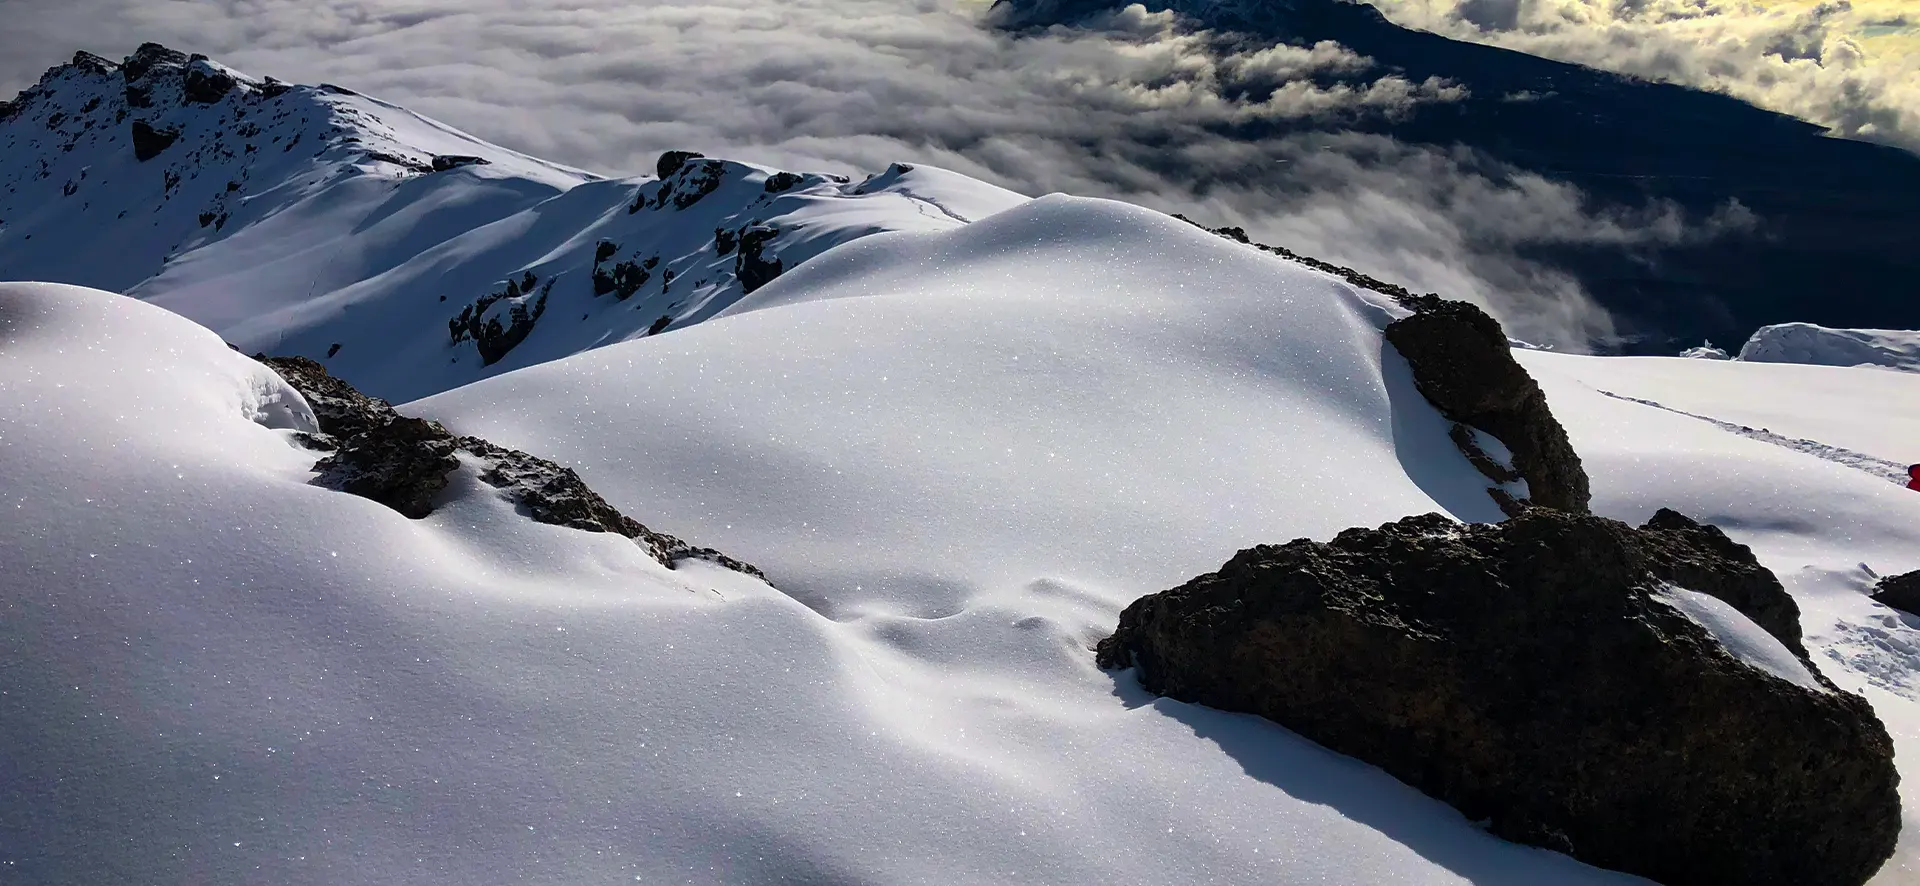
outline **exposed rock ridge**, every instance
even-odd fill
[[[1876,602],[1913,614],[1920,614],[1920,570],[1902,574],[1884,577],[1876,583],[1872,597]]]
[[[1102,668],[1135,667],[1145,688],[1176,699],[1261,715],[1335,751],[1355,756],[1484,822],[1493,834],[1676,886],[1859,886],[1891,855],[1901,824],[1891,740],[1865,700],[1834,688],[1794,640],[1769,653],[1757,630],[1722,640],[1745,616],[1785,641],[1778,618],[1791,602],[1745,549],[1679,515],[1664,511],[1641,529],[1589,515],[1535,507],[1501,524],[1460,525],[1437,513],[1342,533],[1327,543],[1304,540],[1243,550],[1219,570],[1131,604],[1097,654]],[[1716,620],[1699,615],[1717,597],[1735,610]]]
[[[537,522],[594,532],[611,532],[633,539],[669,569],[686,558],[701,559],[765,579],[759,569],[709,548],[697,548],[673,536],[654,531],[620,512],[587,486],[573,470],[520,451],[498,446],[478,437],[453,435],[437,422],[400,415],[389,403],[362,394],[306,357],[258,357],[308,399],[324,437],[311,441],[334,452],[316,463],[316,483],[377,501],[415,520],[427,516],[464,456],[481,463],[480,480],[498,489]]]
[[[1448,419],[1491,435],[1511,450],[1511,468],[1525,480],[1530,496],[1526,503],[1581,513],[1588,512],[1591,496],[1588,477],[1565,432],[1549,408],[1544,392],[1512,355],[1508,340],[1497,321],[1473,304],[1425,295],[1400,300],[1415,313],[1387,325],[1384,338],[1409,362],[1418,391]],[[1488,472],[1487,463],[1496,461],[1473,445],[1461,446],[1471,462],[1496,483],[1506,482],[1504,473]],[[1510,516],[1523,506],[1497,486],[1489,492]],[[1471,444],[1471,435],[1455,432],[1454,442]]]

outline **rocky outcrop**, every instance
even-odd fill
[[[157,129],[145,121],[136,119],[131,124],[131,135],[137,159],[142,162],[150,160],[162,153],[178,139],[180,134],[177,130],[165,129]]]
[[[1438,514],[1409,518],[1375,529],[1349,529],[1326,543],[1304,540],[1243,550],[1217,571],[1133,603],[1097,652],[1101,667],[1135,667],[1144,687],[1172,698],[1265,717],[1326,747],[1372,764],[1481,822],[1494,834],[1677,886],[1859,886],[1892,852],[1901,821],[1889,735],[1864,700],[1833,687],[1806,658],[1740,618],[1766,619],[1778,601],[1712,597],[1758,566],[1675,514],[1638,529],[1594,516],[1537,508],[1499,524],[1460,525]],[[1668,582],[1712,574],[1726,579],[1681,591]]]
[[[134,52],[124,60],[120,68],[124,80],[129,83],[145,79],[149,73],[161,68],[180,68],[185,66],[189,60],[189,55],[153,42],[147,42],[138,46]]]
[[[452,155],[437,155],[432,158],[430,165],[432,171],[441,172],[466,166],[488,165],[492,162],[482,157],[467,155]]]
[[[656,178],[663,180],[667,179],[680,169],[687,161],[705,157],[700,152],[677,150],[670,150],[662,153],[656,162]]]
[[[1701,523],[1663,507],[1632,538],[1648,570],[1661,581],[1720,599],[1736,609],[1803,659],[1808,656],[1803,645],[1798,606],[1774,574],[1758,562],[1750,547],[1732,540],[1716,526]]]
[[[765,192],[771,194],[784,192],[803,183],[805,179],[800,174],[784,171],[778,171],[767,177],[763,186]]]
[[[1554,417],[1539,386],[1512,356],[1511,346],[1498,322],[1473,304],[1428,296],[1405,296],[1399,301],[1415,312],[1386,326],[1385,339],[1409,362],[1419,392],[1450,420],[1492,435],[1509,449],[1511,468],[1525,480],[1530,504],[1583,513],[1590,508],[1589,480],[1561,425]],[[1521,507],[1502,490],[1496,490],[1495,498],[1510,515]],[[1478,464],[1491,459],[1485,454],[1468,451],[1469,460]]]
[[[183,97],[188,103],[213,104],[219,101],[235,88],[238,81],[228,73],[210,64],[206,56],[194,54],[185,68],[183,80]]]
[[[743,293],[751,293],[779,276],[785,270],[780,258],[765,256],[765,249],[778,234],[778,229],[768,225],[752,225],[741,231],[738,237],[738,252],[735,265],[735,273],[742,286]]]
[[[481,356],[483,366],[492,365],[525,340],[545,311],[555,279],[551,277],[541,286],[534,271],[525,271],[522,277],[507,279],[500,290],[484,296],[465,306],[459,314],[449,320],[450,341],[456,345],[463,341],[473,341]]]
[[[1872,597],[1875,601],[1896,609],[1913,614],[1920,614],[1920,570],[1882,578],[1876,583]]]
[[[629,215],[643,208],[658,210],[670,204],[677,209],[689,208],[719,188],[725,177],[726,165],[723,161],[708,159],[692,152],[674,151],[663,154],[657,166],[661,172],[660,181],[651,198],[646,197],[644,190],[628,208]]]
[[[73,68],[86,73],[97,76],[104,76],[113,73],[118,66],[110,60],[95,54],[82,50],[75,53],[69,64]]]
[[[758,569],[709,548],[697,548],[673,536],[654,531],[620,512],[587,486],[573,470],[526,453],[501,447],[477,437],[454,435],[437,422],[400,415],[389,403],[362,394],[311,359],[259,357],[308,400],[323,435],[308,438],[309,444],[332,452],[315,464],[317,484],[374,500],[416,520],[431,514],[463,457],[476,463],[479,480],[498,490],[534,521],[591,532],[612,532],[634,540],[670,569],[683,559],[697,558],[763,578]]]

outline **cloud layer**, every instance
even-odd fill
[[[1631,75],[1717,91],[1827,126],[1838,134],[1920,150],[1920,8],[1905,0],[1518,0],[1372,0],[1395,22],[1469,40]]]
[[[501,0],[351,0],[317,5],[298,0],[18,0],[0,40],[0,90],[18,88],[80,47],[116,57],[147,38],[211,55],[242,69],[300,82],[336,82],[394,101],[499,143],[561,162],[612,172],[646,171],[661,149],[685,147],[788,167],[854,171],[906,159],[941,165],[1032,194],[1056,191],[1121,198],[1247,229],[1261,238],[1426,290],[1479,300],[1505,316],[1518,336],[1572,345],[1610,336],[1612,324],[1568,276],[1519,256],[1528,247],[1566,243],[1671,243],[1744,222],[1737,212],[1690,222],[1668,207],[1602,212],[1569,186],[1491,166],[1472,155],[1410,147],[1379,136],[1311,135],[1245,141],[1218,137],[1219,126],[1260,120],[1394,118],[1424,103],[1456,102],[1464,91],[1445,81],[1409,82],[1334,44],[1235,53],[1136,6],[1090,28],[1016,39],[980,26],[985,7],[927,0],[723,0],[695,3],[582,0],[533,6]]]

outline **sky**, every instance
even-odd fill
[[[1117,198],[1247,229],[1257,237],[1425,290],[1473,299],[1496,309],[1522,337],[1574,347],[1612,335],[1612,320],[1566,275],[1515,255],[1520,248],[1561,242],[1656,243],[1709,235],[1739,218],[1682,216],[1670,206],[1598,210],[1577,189],[1463,154],[1348,133],[1231,142],[1212,135],[1215,124],[1269,118],[1386,116],[1461,98],[1461,87],[1441,80],[1410,82],[1336,44],[1230,52],[1162,15],[1131,6],[1087,27],[1015,38],[986,26],[983,0],[565,0],[334,0],[9,0],[0,42],[0,92],[13,92],[81,47],[117,59],[145,39],[209,55],[243,70],[296,82],[333,82],[392,101],[514,149],[608,174],[644,173],[662,149],[687,149],[790,168],[835,172],[874,171],[895,160],[937,164],[1032,195],[1056,191]],[[1920,97],[1868,48],[1899,45],[1903,18],[1866,0],[1849,9],[1669,0],[1380,0],[1404,24],[1646,75],[1671,77],[1846,120],[1854,134],[1920,145]],[[1262,102],[1234,98],[1244,86],[1286,84]],[[1341,84],[1315,85],[1312,73],[1341,74]],[[1836,36],[1838,27],[1863,35],[1872,20],[1882,36]]]
[[[1836,133],[1920,150],[1920,3],[1908,0],[1412,0],[1375,0],[1375,4],[1399,24],[1626,74],[1717,91],[1830,127]]]

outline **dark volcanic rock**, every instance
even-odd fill
[[[1500,524],[1459,525],[1438,514],[1342,532],[1328,544],[1304,540],[1243,550],[1218,571],[1131,604],[1097,654],[1103,668],[1135,666],[1146,689],[1181,700],[1258,714],[1340,753],[1352,755],[1453,806],[1506,839],[1560,850],[1588,863],[1646,876],[1669,886],[1859,886],[1892,852],[1901,821],[1889,735],[1863,699],[1836,689],[1799,653],[1805,672],[1794,682],[1748,664],[1667,600],[1679,599],[1662,578],[1678,571],[1667,558],[1682,553],[1687,576],[1727,576],[1702,594],[1737,585],[1749,566],[1690,523],[1663,516],[1641,529],[1590,515],[1536,508]],[[1750,617],[1767,618],[1768,606],[1727,600]]]
[[[764,579],[759,569],[709,548],[697,548],[673,536],[657,532],[621,513],[585,484],[573,470],[517,450],[507,449],[476,437],[454,435],[437,422],[402,416],[386,401],[364,395],[307,357],[258,357],[307,399],[324,437],[311,440],[312,445],[334,451],[316,463],[316,483],[377,501],[415,520],[431,514],[435,500],[445,489],[462,453],[480,461],[480,480],[501,491],[534,521],[592,532],[614,532],[640,543],[657,560],[672,569],[683,559],[703,559]]]
[[[1444,416],[1492,435],[1506,445],[1513,455],[1513,467],[1527,481],[1531,503],[1584,514],[1590,507],[1589,480],[1561,425],[1552,415],[1543,392],[1514,358],[1507,338],[1497,321],[1472,304],[1429,296],[1401,297],[1400,301],[1416,313],[1387,325],[1384,337],[1410,363],[1417,388]]]
[[[336,452],[316,463],[319,484],[379,502],[414,520],[432,513],[435,498],[447,487],[449,476],[459,463],[454,454],[459,442],[438,423],[396,415],[392,420],[340,441]]]
[[[304,396],[314,413],[322,433],[343,440],[374,429],[398,418],[398,414],[387,401],[365,395],[344,381],[332,375],[318,362],[306,357],[262,357],[256,358],[266,364]]]
[[[780,193],[791,189],[804,181],[804,177],[791,172],[781,171],[768,176],[764,183],[764,189],[766,193]]]
[[[205,104],[215,104],[237,85],[236,78],[208,64],[205,56],[195,55],[186,67],[183,82],[183,96],[187,102]]]
[[[1699,523],[1670,509],[1661,508],[1634,537],[1649,570],[1660,580],[1723,600],[1778,639],[1798,655],[1805,657],[1797,605],[1772,572],[1760,564],[1749,547],[1732,540],[1716,526]]]
[[[180,133],[175,130],[156,129],[145,121],[136,119],[131,123],[131,134],[136,157],[141,162],[148,161],[163,152],[179,138]]]
[[[659,209],[670,203],[678,210],[690,207],[718,188],[725,178],[726,165],[723,161],[700,158],[696,156],[683,159],[669,176],[664,176],[651,203],[637,203],[628,209],[630,213],[644,205],[648,208]],[[665,169],[667,159],[663,156],[661,166]]]
[[[455,344],[469,340],[474,342],[482,358],[482,366],[494,364],[527,338],[545,311],[555,278],[549,278],[536,297],[533,290],[538,280],[532,272],[526,272],[524,279],[509,279],[502,290],[490,293],[465,306],[459,314],[449,320],[450,339]],[[494,306],[503,303],[507,305],[505,311],[492,311]]]
[[[1920,570],[1899,575],[1884,577],[1876,584],[1872,599],[1885,605],[1913,614],[1920,614]]]
[[[124,80],[129,83],[142,79],[157,68],[182,67],[188,62],[190,56],[157,43],[149,42],[140,45],[123,63],[120,68]]]
[[[704,157],[701,153],[691,151],[675,150],[665,151],[656,161],[656,177],[664,181],[679,170],[681,166],[689,160]]]
[[[466,155],[435,155],[431,161],[431,167],[433,171],[445,171],[464,166],[481,165],[489,165],[491,161],[481,157]]]
[[[736,276],[741,281],[743,293],[751,293],[779,276],[785,270],[779,257],[768,257],[764,255],[764,250],[778,234],[777,228],[767,225],[753,225],[743,230],[738,237],[738,253],[735,266]]]
[[[84,51],[77,51],[70,62],[71,66],[84,72],[95,75],[104,75],[111,74],[118,66],[107,59],[92,53]]]

